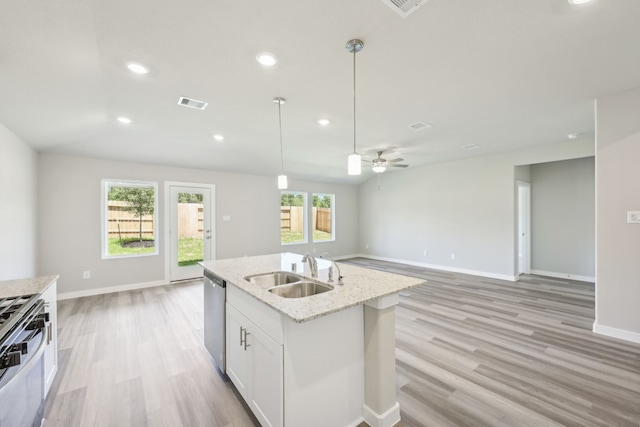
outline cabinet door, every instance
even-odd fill
[[[245,350],[246,325],[250,322],[231,305],[226,303],[226,370],[227,374],[245,400],[249,401],[248,390],[248,364],[249,360],[247,351],[248,347]]]
[[[274,427],[283,425],[283,347],[277,343],[253,324],[250,323],[248,341],[251,359],[250,363],[250,404],[257,418],[263,426],[270,426]]]
[[[49,322],[44,332],[44,338],[47,345],[44,351],[43,358],[44,365],[45,383],[44,393],[46,397],[50,389],[57,370],[57,285],[55,281],[43,292],[42,297],[46,304],[45,311],[49,313]]]

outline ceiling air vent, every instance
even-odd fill
[[[200,110],[204,110],[208,104],[208,103],[201,101],[184,97],[180,97],[178,103],[180,105]]]
[[[381,0],[399,15],[403,18],[405,18],[417,10],[420,6],[424,4],[428,0]]]
[[[409,129],[410,128],[414,130],[420,130],[432,127],[432,125],[426,122],[422,121],[409,125]]]

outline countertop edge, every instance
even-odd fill
[[[60,275],[48,275],[46,276],[42,276],[30,278],[14,279],[0,281],[0,298],[6,298],[24,295],[41,294],[45,291],[55,282],[59,279]]]

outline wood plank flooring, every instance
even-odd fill
[[[351,259],[349,263],[426,278],[429,284],[402,294],[397,309],[397,386],[403,426],[640,426],[640,345],[593,334],[594,296],[593,284],[529,276],[515,283],[363,259]],[[58,305],[59,370],[45,407],[46,426],[151,426],[192,427],[201,426],[241,427],[258,425],[231,384],[220,377],[202,343],[203,326],[202,281],[195,281],[175,285],[60,301]]]
[[[591,330],[594,318],[594,284],[525,275],[518,283],[508,282],[365,259],[345,261],[356,265],[425,278],[429,284],[402,293],[397,311],[397,337],[396,348],[398,397],[403,426],[640,426],[640,345],[595,334]]]

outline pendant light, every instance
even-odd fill
[[[353,107],[354,110],[353,115],[354,124],[353,131],[354,136],[353,139],[353,153],[348,156],[348,175],[361,175],[361,157],[356,150],[356,53],[362,50],[364,46],[363,42],[358,39],[354,39],[347,42],[346,46],[345,46],[348,52],[353,53],[353,100],[354,98]]]
[[[274,103],[278,104],[279,129],[280,141],[281,166],[281,173],[278,177],[278,189],[284,190],[288,188],[287,176],[284,173],[283,147],[282,137],[281,112],[281,105],[287,101],[281,97],[277,97],[273,99]]]

